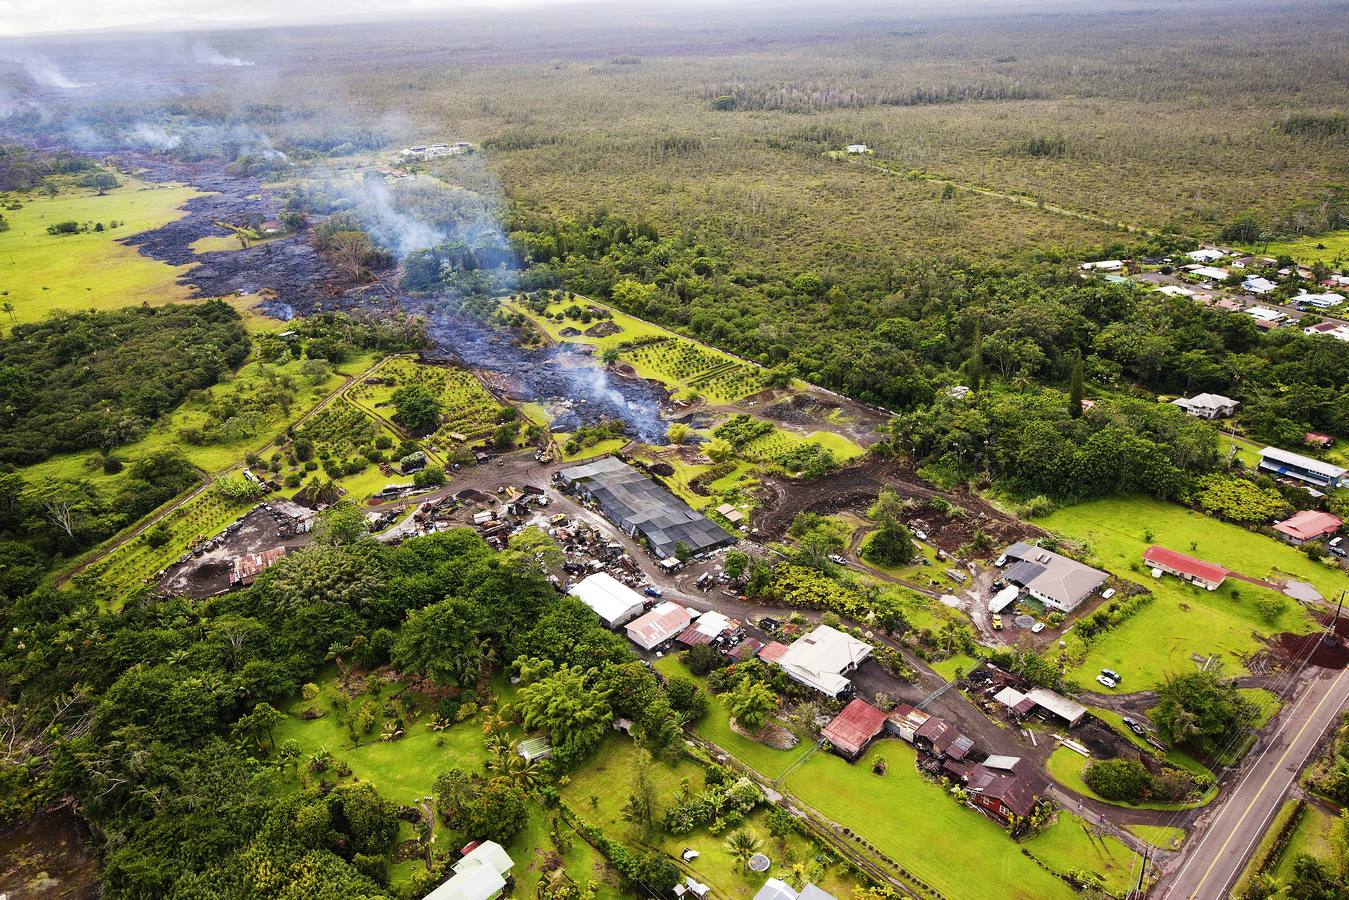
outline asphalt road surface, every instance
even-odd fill
[[[1218,900],[1226,897],[1319,740],[1338,720],[1341,712],[1349,705],[1349,669],[1324,673],[1309,683],[1302,697],[1282,713],[1279,729],[1267,747],[1257,755],[1232,788],[1231,793],[1173,876],[1168,876],[1160,896],[1169,900]]]

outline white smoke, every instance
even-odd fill
[[[66,75],[58,66],[45,56],[37,55],[24,57],[14,60],[21,64],[29,78],[40,86],[68,90],[90,86]]]
[[[222,53],[205,41],[198,41],[192,45],[192,59],[199,64],[223,67],[247,67],[254,66],[253,62],[237,56],[230,56]]]
[[[136,124],[126,132],[124,142],[134,147],[143,148],[159,151],[166,151],[174,149],[180,146],[182,142],[181,136],[172,133],[161,126],[146,122]]]

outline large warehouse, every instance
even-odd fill
[[[636,469],[613,457],[607,457],[596,461],[559,470],[558,477],[566,488],[596,503],[607,518],[630,535],[643,537],[659,559],[675,558],[677,545],[683,543],[692,554],[727,545],[735,540],[727,532]]]

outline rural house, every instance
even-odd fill
[[[769,877],[755,895],[753,900],[835,900],[834,897],[811,883],[807,883],[799,892],[783,881]]]
[[[1257,276],[1253,276],[1246,279],[1242,282],[1242,288],[1246,291],[1253,294],[1262,295],[1271,292],[1277,288],[1277,284],[1265,278]]]
[[[1231,416],[1239,402],[1225,396],[1209,393],[1202,393],[1190,398],[1178,398],[1171,403],[1180,408],[1190,415],[1207,419],[1221,418]]]
[[[645,604],[641,595],[606,572],[598,572],[587,577],[570,589],[568,593],[577,598],[598,615],[608,628],[618,628],[644,612]]]
[[[1004,550],[1003,554],[1010,563],[1002,575],[1006,581],[1020,586],[1047,606],[1065,613],[1072,612],[1109,577],[1106,573],[1042,548],[1019,542]]]
[[[1322,461],[1273,447],[1265,447],[1260,452],[1259,470],[1281,476],[1291,477],[1321,487],[1337,488],[1348,470]]]
[[[455,874],[426,896],[425,900],[491,900],[502,895],[507,883],[506,879],[514,863],[502,846],[494,841],[472,842],[463,849],[463,857],[453,866]]]
[[[1031,778],[994,770],[984,765],[976,765],[971,770],[965,781],[972,803],[1004,824],[1010,823],[1013,817],[1024,818],[1034,810],[1037,800],[1037,789]]]
[[[1154,545],[1147,548],[1143,555],[1144,562],[1153,570],[1153,577],[1160,577],[1161,573],[1168,573],[1190,583],[1198,585],[1212,591],[1217,590],[1229,574],[1229,570],[1215,564],[1209,563],[1166,548]]]
[[[777,663],[792,679],[832,697],[836,697],[850,689],[850,684],[845,676],[868,658],[872,650],[871,646],[830,626],[821,625],[794,642],[776,659]]]
[[[841,756],[851,761],[856,760],[871,741],[885,729],[887,714],[863,700],[854,698],[820,733]]]
[[[1308,542],[1328,537],[1339,531],[1343,524],[1341,519],[1328,513],[1310,510],[1302,510],[1285,520],[1276,523],[1273,527],[1287,542],[1299,546]]]

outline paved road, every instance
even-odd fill
[[[1226,897],[1315,747],[1325,733],[1337,724],[1341,712],[1349,705],[1349,669],[1336,672],[1323,672],[1310,682],[1301,697],[1280,715],[1280,725],[1263,751],[1252,754],[1250,763],[1230,790],[1230,796],[1191,847],[1176,872],[1165,876],[1158,896],[1167,900],[1218,900]]]

